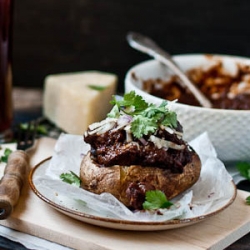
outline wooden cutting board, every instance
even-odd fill
[[[228,208],[222,212],[197,224],[181,228],[162,231],[150,232],[125,231],[108,229],[87,224],[76,220],[65,215],[50,207],[36,196],[29,187],[28,183],[26,183],[19,202],[10,218],[0,221],[1,225],[45,239],[76,249],[106,249],[114,250],[119,249],[123,250],[132,249],[140,250],[181,249],[223,249],[231,244],[246,234],[250,232],[250,207],[245,204],[245,199],[250,193],[243,191],[238,191],[237,197],[234,203]],[[55,140],[48,138],[43,138],[38,141],[36,151],[31,154],[31,165],[34,166],[42,160],[52,155]]]

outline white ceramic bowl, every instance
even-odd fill
[[[250,161],[250,110],[235,110],[213,109],[198,107],[172,102],[171,105],[172,110],[176,111],[178,118],[184,129],[184,139],[189,141],[206,131],[214,146],[220,159],[225,162],[234,161]],[[171,74],[167,67],[155,60],[150,60],[138,64],[131,68],[127,73],[125,79],[125,92],[134,91],[143,97],[146,101],[157,104],[161,103],[163,99],[151,95],[142,90],[142,80],[136,80],[131,74],[135,74],[138,79],[161,78],[165,78]],[[211,62],[206,55],[198,54],[187,55],[179,55],[173,57],[179,66],[185,71],[189,69],[204,66]],[[238,57],[219,55],[215,55],[222,60],[224,66],[229,73],[235,70],[235,62],[238,61],[242,63],[250,65],[250,59]]]

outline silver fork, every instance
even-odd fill
[[[23,184],[27,181],[27,173],[29,169],[29,156],[25,150],[29,149],[34,145],[35,141],[37,126],[37,121],[30,121],[25,128],[24,125],[19,125],[17,133],[17,150],[11,153],[8,158],[7,164],[4,171],[4,175],[0,182],[0,219],[2,220],[8,218],[12,212],[20,197]]]

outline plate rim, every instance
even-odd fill
[[[52,156],[50,156],[41,161],[33,167],[30,171],[28,178],[29,185],[36,196],[46,203],[46,204],[63,213],[70,217],[73,217],[68,214],[73,214],[75,219],[80,220],[78,217],[85,218],[88,220],[92,220],[97,221],[104,223],[111,223],[116,225],[151,226],[160,226],[158,227],[167,226],[185,225],[187,226],[195,223],[200,222],[221,212],[227,208],[235,201],[237,194],[237,188],[233,180],[230,180],[234,190],[233,195],[227,203],[218,209],[212,212],[201,215],[195,217],[182,219],[174,219],[163,221],[137,221],[120,219],[93,215],[82,212],[77,211],[58,204],[54,202],[45,196],[40,192],[38,190],[35,185],[33,181],[33,177],[37,169],[42,165],[47,162],[51,160]],[[87,222],[85,223],[92,224],[96,223]],[[128,230],[125,227],[124,230]]]

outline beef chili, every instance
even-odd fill
[[[166,151],[166,147],[159,147],[147,136],[138,139],[134,138],[128,143],[126,139],[126,134],[124,130],[115,130],[110,130],[102,134],[92,134],[87,132],[85,135],[84,140],[91,145],[91,153],[92,159],[101,166],[107,167],[115,165],[128,166],[132,165],[153,166],[160,168],[167,169],[174,173],[182,173],[185,165],[190,162],[194,152],[190,148],[182,139],[178,134],[182,135],[182,128],[180,124],[178,124],[178,129],[175,133],[169,132],[164,129],[156,131],[155,138],[160,138],[169,142],[169,147]]]
[[[217,63],[207,69],[197,68],[190,69],[186,73],[189,78],[211,102],[214,108],[222,109],[245,110],[250,110],[250,65],[237,64],[237,72],[234,76],[224,71],[222,62],[218,60]],[[143,90],[155,96],[171,101],[176,100],[180,103],[196,106],[200,106],[199,102],[195,98],[190,91],[183,86],[175,74],[168,79],[162,79],[158,78],[154,79],[143,79]]]

